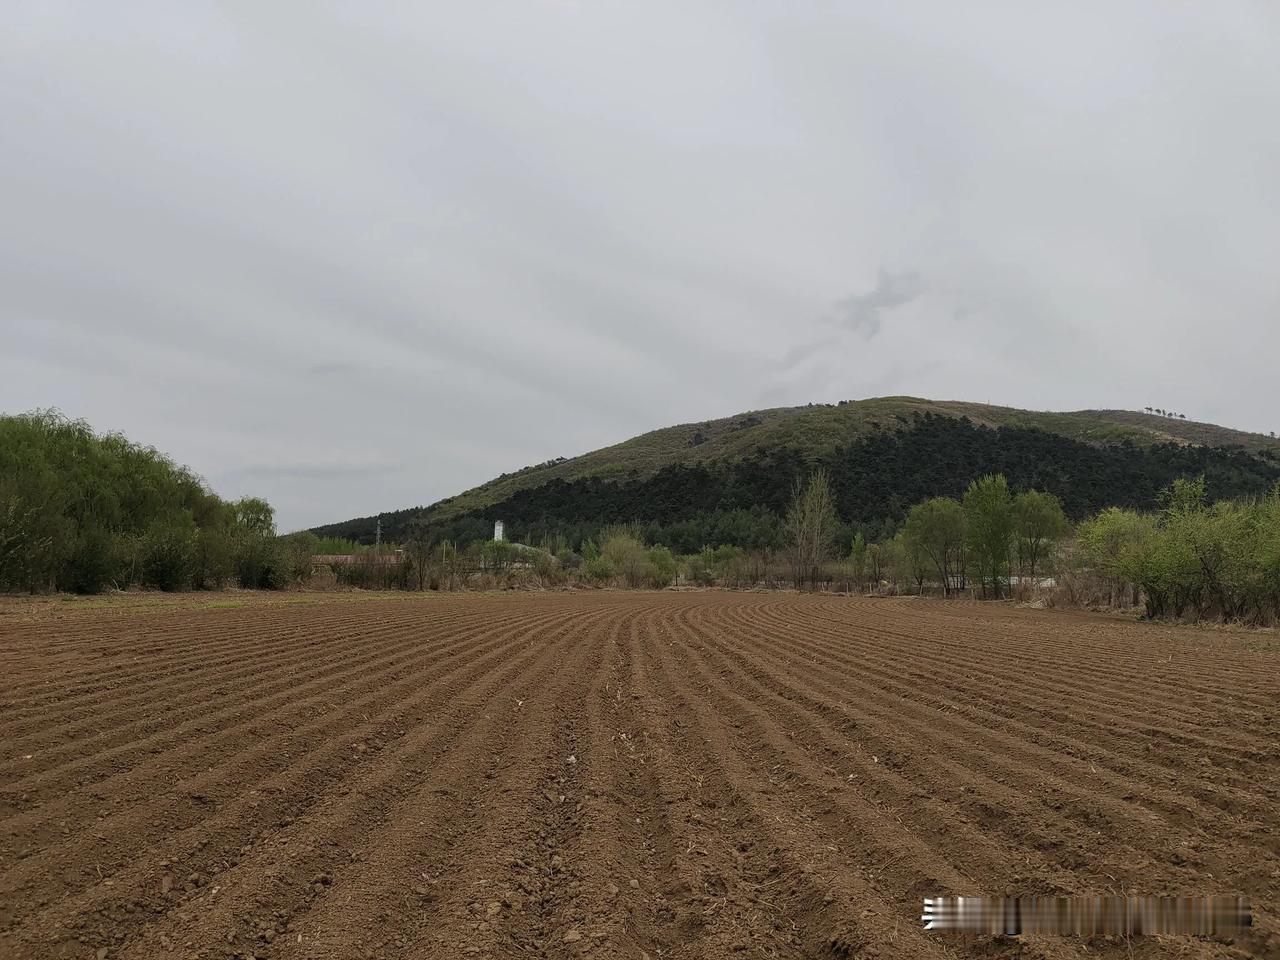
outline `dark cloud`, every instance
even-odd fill
[[[911,302],[925,292],[924,280],[917,274],[912,272],[894,273],[882,269],[878,272],[876,286],[866,293],[849,297],[836,304],[836,321],[869,341],[881,331],[883,313]]]
[[[884,313],[911,302],[925,293],[925,284],[919,275],[911,272],[893,273],[882,268],[878,272],[875,287],[863,294],[851,296],[837,302],[826,321],[869,341],[880,333]],[[845,337],[829,333],[790,344],[777,363],[761,373],[773,382],[769,396],[784,396],[794,371],[818,357],[842,353]]]
[[[1087,8],[917,6],[891,3],[758,9],[738,3],[381,5],[177,4],[141,0],[121,6],[50,1],[7,8],[0,36],[0,210],[0,410],[56,407],[170,452],[228,495],[261,494],[277,505],[285,528],[431,501],[521,466],[606,445],[645,430],[763,406],[897,393],[997,401],[1039,409],[1162,404],[1202,418],[1266,431],[1280,402],[1274,251],[1280,247],[1280,134],[1259,119],[1280,113],[1280,11],[1268,4],[1128,4],[1109,10],[1106,31]]]

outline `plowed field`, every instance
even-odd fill
[[[770,594],[604,592],[536,595],[185,599],[149,607],[103,601],[0,606],[0,957],[154,958],[563,957],[1228,957],[1280,955],[1280,642],[1274,633],[1163,627],[1098,616],[975,604]],[[1233,943],[1185,938],[998,939],[924,933],[918,920],[924,895],[1244,893],[1255,907],[1255,929]]]

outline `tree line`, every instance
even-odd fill
[[[796,490],[785,523],[792,536],[790,550],[796,587],[816,588],[843,579],[856,590],[890,586],[922,592],[930,585],[944,595],[976,589],[981,598],[1000,599],[1019,589],[1029,593],[1053,579],[1049,598],[1059,597],[1073,605],[1141,606],[1148,617],[1271,624],[1280,619],[1280,482],[1265,495],[1210,502],[1205,477],[1177,478],[1160,494],[1158,508],[1147,512],[1110,506],[1072,526],[1056,497],[1041,490],[1012,493],[1003,475],[988,475],[970,482],[962,498],[935,497],[912,506],[895,536],[876,544],[856,535],[846,556],[840,560],[827,477],[820,470]]]
[[[50,411],[0,417],[0,590],[94,592],[110,587],[144,586],[165,590],[218,588],[232,582],[251,587],[280,588],[297,577],[310,560],[308,538],[277,537],[271,505],[256,497],[226,502],[210,491],[201,479],[153,449],[132,443],[119,434],[96,435],[87,424]]]
[[[1109,506],[1073,526],[1057,496],[1042,490],[1013,491],[1004,475],[988,474],[969,481],[960,497],[931,497],[909,507],[902,523],[880,539],[853,532],[839,518],[829,476],[821,469],[793,485],[788,509],[778,521],[779,545],[753,548],[722,544],[680,553],[648,540],[644,523],[614,524],[575,545],[563,532],[547,535],[535,545],[481,541],[462,546],[436,540],[430,523],[416,522],[396,564],[368,562],[343,568],[339,579],[352,585],[438,589],[577,585],[661,588],[673,584],[977,596],[995,600],[1022,595],[1078,605],[1141,606],[1148,616],[1270,623],[1280,615],[1280,483],[1265,496],[1209,503],[1205,478],[1178,478],[1159,496],[1159,508],[1149,512]]]
[[[1085,561],[1109,581],[1111,602],[1142,604],[1148,616],[1273,623],[1280,618],[1280,483],[1266,496],[1237,501],[1209,502],[1204,478],[1180,478],[1165,491],[1158,510],[1147,512],[1110,507],[1080,525],[1077,538]]]
[[[1052,563],[1056,547],[1071,527],[1057,498],[1039,490],[1012,494],[1003,475],[990,475],[971,482],[961,499],[937,497],[911,507],[903,524],[880,540],[839,520],[829,477],[820,469],[793,487],[791,502],[768,545],[706,544],[681,553],[649,538],[654,527],[637,522],[614,524],[574,542],[563,530],[547,533],[533,544],[478,540],[466,545],[437,539],[434,525],[421,519],[413,523],[393,565],[368,555],[364,561],[334,568],[340,582],[361,586],[449,589],[470,586],[556,586],[568,583],[660,588],[671,584],[784,587],[877,591],[887,588],[921,592],[936,585],[943,594],[968,591],[972,583],[983,597],[1002,598],[1019,578],[1033,584]]]
[[[1034,585],[1052,561],[1055,549],[1071,527],[1058,498],[1036,489],[1012,494],[1005,476],[993,473],[970,482],[961,498],[934,497],[911,506],[898,532],[882,542],[870,542],[860,533],[856,534],[843,561],[845,575],[859,587],[882,583],[888,574],[913,585],[918,593],[932,583],[945,595],[966,590],[972,578],[983,597],[998,599],[1006,595],[1018,578]],[[828,476],[820,469],[803,484],[796,484],[786,520],[796,585],[814,587],[840,576],[827,568],[836,557],[839,527]]]
[[[1280,614],[1280,481],[1264,493],[1214,497],[1214,490],[1254,489],[1269,469],[1267,459],[1216,459],[1216,481],[1203,473],[1172,478],[1147,509],[1110,504],[1079,517],[1050,489],[1016,488],[1002,472],[985,473],[962,483],[957,495],[926,495],[892,516],[850,520],[848,478],[821,465],[803,473],[784,450],[765,455],[790,465],[788,494],[779,504],[772,492],[780,479],[751,469],[725,482],[758,486],[767,502],[746,504],[733,497],[664,522],[579,516],[565,523],[548,514],[507,528],[524,531],[526,543],[490,541],[487,516],[456,517],[451,528],[469,536],[441,537],[442,527],[427,517],[411,518],[394,541],[380,550],[339,536],[277,535],[271,506],[257,497],[224,502],[196,476],[155,451],[50,412],[0,417],[0,590],[92,592],[106,588],[215,589],[233,583],[252,588],[279,588],[312,577],[316,555],[341,554],[331,573],[338,583],[358,587],[416,589],[568,584],[664,587],[673,583],[963,594],[999,599],[1055,580],[1054,593],[1072,603],[1140,606],[1148,616],[1274,622]],[[654,478],[673,497],[688,467]],[[910,449],[912,438],[880,437],[870,443]],[[697,485],[682,494],[689,503],[707,505]],[[592,480],[587,486],[602,492],[609,485]],[[926,432],[940,424],[916,422]]]
[[[1211,499],[1234,499],[1263,493],[1280,480],[1280,458],[1271,454],[1170,443],[1141,446],[1128,442],[1097,446],[1031,427],[987,428],[962,419],[920,413],[899,423],[899,428],[878,430],[815,460],[791,446],[773,446],[732,461],[670,465],[648,477],[614,480],[593,477],[554,481],[515,493],[494,505],[439,519],[423,508],[381,514],[384,537],[404,540],[412,523],[426,521],[439,539],[462,543],[489,536],[494,519],[503,519],[511,538],[530,543],[563,531],[576,547],[611,524],[641,522],[647,542],[663,544],[678,554],[695,552],[703,546],[731,545],[750,550],[778,550],[787,538],[781,522],[791,502],[793,484],[818,468],[827,473],[838,519],[851,536],[860,530],[868,540],[884,540],[899,528],[912,505],[937,496],[960,498],[971,478],[1001,473],[1013,491],[1039,490],[1053,494],[1074,522],[1111,505],[1141,510],[1155,508],[1161,491],[1180,476],[1204,476]],[[315,532],[372,543],[377,519],[371,517],[315,528]]]

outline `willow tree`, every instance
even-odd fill
[[[903,535],[929,562],[942,584],[944,595],[949,595],[953,580],[958,579],[963,583],[966,536],[965,513],[960,503],[951,498],[937,497],[913,506],[907,516]]]
[[[109,586],[124,587],[140,584],[175,590],[222,584],[233,573],[230,555],[244,531],[267,543],[274,538],[269,505],[257,499],[232,506],[216,496],[198,476],[149,447],[133,443],[118,434],[97,434],[84,422],[69,419],[51,410],[0,418],[0,590],[67,590],[91,594]],[[245,527],[244,519],[252,519],[256,527]]]
[[[963,499],[969,555],[979,577],[985,599],[989,585],[993,598],[999,599],[1009,571],[1011,542],[1014,528],[1012,505],[1006,479],[1001,473],[985,476],[969,484]]]
[[[798,590],[807,581],[812,588],[818,582],[821,566],[831,555],[837,524],[834,499],[827,474],[824,470],[816,470],[803,485],[798,479],[793,488],[792,502],[785,519],[785,528],[792,546],[795,580]]]
[[[1061,505],[1056,497],[1046,492],[1031,490],[1017,494],[1012,503],[1012,510],[1020,573],[1029,577],[1034,583],[1038,566],[1051,557],[1054,547],[1067,533],[1069,526]]]

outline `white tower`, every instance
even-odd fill
[[[504,526],[502,520],[496,520],[494,527],[494,535],[493,539],[496,541],[502,541],[504,538]]]

